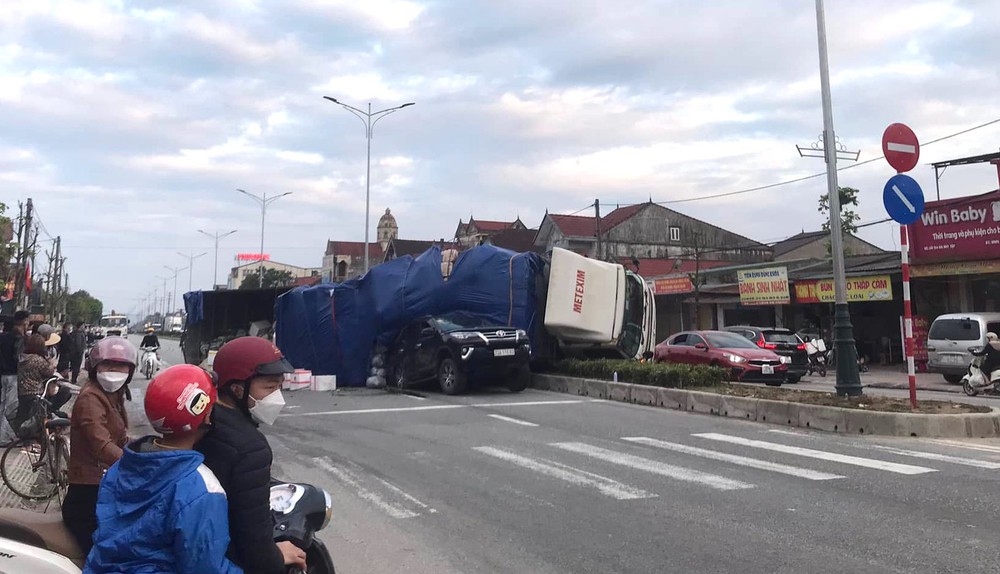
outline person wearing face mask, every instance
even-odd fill
[[[70,439],[69,486],[62,508],[64,522],[84,552],[88,552],[92,546],[92,536],[97,527],[96,509],[99,485],[107,469],[121,457],[127,441],[128,420],[124,404],[124,392],[136,368],[137,349],[127,340],[119,337],[110,337],[100,341],[91,351],[88,364],[88,380],[81,389],[73,407]]]
[[[284,376],[294,370],[277,347],[265,339],[254,337],[240,337],[221,346],[214,359],[213,368],[217,375],[219,399],[211,419],[212,430],[194,447],[205,456],[204,463],[217,477],[228,497],[230,539],[229,558],[248,574],[284,574],[290,565],[306,570],[305,553],[290,542],[275,543],[273,539],[274,525],[269,506],[272,454],[266,438],[258,428],[258,424],[273,425],[284,404],[280,389]]]
[[[97,508],[98,528],[82,574],[139,574],[153,572],[168,574],[242,574],[241,570],[225,557],[229,543],[228,513],[226,494],[216,477],[203,463],[204,457],[193,450],[194,444],[208,432],[210,416],[217,399],[217,392],[211,374],[194,365],[183,364],[169,367],[154,378],[146,389],[144,403],[145,413],[152,427],[163,436],[146,436],[127,445],[120,460],[109,469],[100,486]]]

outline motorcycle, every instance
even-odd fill
[[[73,537],[62,522],[60,514],[39,513],[19,509],[9,508],[0,510],[0,572],[31,572],[35,574],[80,574],[86,559]],[[274,525],[274,542],[290,541],[306,552],[308,571],[304,572],[297,568],[289,568],[288,574],[336,574],[329,550],[314,534],[328,526],[332,511],[331,496],[324,490],[313,485],[273,481],[271,488],[270,504]]]
[[[160,368],[160,361],[157,353],[158,347],[143,347],[141,349],[143,353],[141,361],[141,371],[146,379],[151,380],[153,376]]]
[[[970,365],[967,374],[962,377],[961,382],[964,393],[969,396],[976,396],[980,391],[992,386],[995,393],[1000,393],[1000,368],[993,370],[988,377],[982,370],[982,365],[985,359],[985,355],[978,355],[981,349],[976,347],[972,347],[968,350],[976,356]]]
[[[822,377],[826,377],[827,373],[827,350],[823,339],[818,339],[806,341],[806,348],[809,362],[808,373],[810,375],[817,373]]]

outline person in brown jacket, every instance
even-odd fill
[[[129,341],[120,337],[109,337],[102,340],[92,349],[88,364],[88,380],[81,389],[74,405],[71,417],[71,449],[69,465],[69,487],[62,509],[64,523],[76,539],[82,551],[88,554],[93,544],[92,539],[97,527],[96,508],[99,484],[106,470],[122,456],[127,440],[128,421],[124,403],[125,389],[136,369],[137,350]]]
[[[26,421],[30,418],[35,403],[41,395],[47,379],[53,375],[54,369],[50,362],[46,357],[46,338],[38,333],[26,337],[23,350],[24,354],[18,365],[18,406],[16,414],[11,420],[10,424],[15,431]]]

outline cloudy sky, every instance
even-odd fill
[[[206,289],[212,282],[212,241],[195,231],[240,230],[222,242],[219,269],[224,274],[236,252],[258,251],[260,207],[234,190],[294,194],[273,204],[268,213],[265,251],[279,262],[319,267],[327,239],[364,240],[365,138],[361,122],[321,96],[379,108],[417,102],[376,125],[372,164],[372,224],[390,206],[406,239],[451,237],[459,218],[514,219],[536,226],[546,210],[572,214],[591,203],[680,202],[668,206],[767,243],[822,224],[816,206],[824,178],[720,199],[697,198],[793,179],[823,171],[822,159],[800,159],[794,145],[815,142],[822,128],[814,4],[809,0],[501,0],[2,0],[0,24],[0,200],[11,206],[31,196],[48,235],[61,235],[72,287],[89,289],[110,307],[128,309],[159,285],[166,266],[185,266],[177,252],[210,253],[196,262],[192,283]],[[835,122],[841,142],[864,160],[879,156],[881,132],[891,122],[907,122],[925,142],[1000,118],[1000,44],[995,40],[1000,18],[995,1],[833,0],[827,6]],[[932,162],[998,150],[1000,123],[924,148],[914,177],[934,195]],[[879,161],[840,173],[841,184],[861,188],[863,221],[882,219],[881,190],[892,169]],[[997,188],[996,170],[988,165],[951,168],[941,180],[942,198],[979,193]],[[884,224],[864,229],[862,236],[888,249],[896,245],[897,228]]]

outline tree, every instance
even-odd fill
[[[17,244],[13,240],[14,230],[12,221],[4,215],[7,209],[6,204],[0,202],[0,283],[3,283],[10,279],[10,263],[15,253]]]
[[[275,288],[285,286],[293,282],[294,278],[291,272],[267,268],[264,273],[263,288]],[[244,279],[238,289],[254,289],[261,288],[259,272],[255,271],[248,274]]]
[[[86,290],[79,290],[67,296],[66,307],[66,320],[75,323],[79,321],[83,321],[89,323],[98,323],[103,313],[103,303],[99,300],[93,297]]]
[[[857,208],[859,205],[859,190],[851,187],[838,187],[841,212],[841,227],[844,233],[849,234],[853,234],[857,232],[857,223],[862,218],[858,214],[852,207]],[[818,211],[826,217],[822,227],[823,231],[830,231],[829,216],[830,209],[829,200],[829,194],[827,193],[820,196]]]

